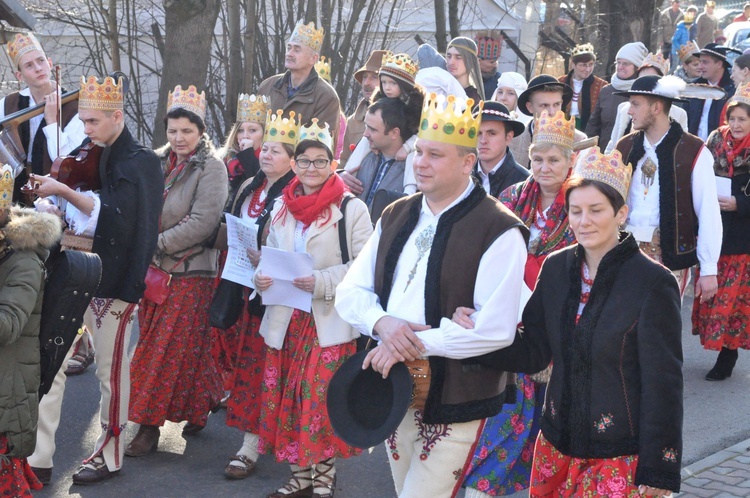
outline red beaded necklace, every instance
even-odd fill
[[[264,190],[268,180],[264,180],[262,184],[255,190],[248,206],[247,213],[248,217],[256,219],[260,216],[263,211],[264,207],[264,203],[260,201],[261,196]]]

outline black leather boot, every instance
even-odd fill
[[[738,358],[738,351],[735,349],[730,349],[723,347],[719,354],[714,367],[706,374],[705,379],[709,381],[721,381],[731,377],[732,372]]]

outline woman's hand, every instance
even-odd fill
[[[313,275],[306,277],[299,277],[294,279],[292,283],[296,287],[306,292],[312,293],[314,291],[315,283],[315,277]]]
[[[470,316],[477,311],[473,309],[466,307],[458,307],[454,313],[452,319],[452,321],[456,323],[466,329],[474,329],[474,323]]]
[[[252,139],[247,138],[245,139],[240,140],[239,145],[240,151],[243,151],[254,146],[254,143]]]
[[[247,248],[246,252],[249,259],[253,267],[257,268],[258,265],[260,260],[261,252],[260,250],[254,250],[250,248]]]
[[[665,489],[655,488],[645,485],[639,485],[639,493],[643,496],[666,497],[672,497],[672,492]]]
[[[261,272],[256,273],[254,278],[257,290],[262,292],[268,289],[273,283],[273,279],[262,274]]]
[[[735,196],[728,197],[722,196],[718,196],[719,203],[720,207],[720,210],[725,211],[737,211],[737,204]]]
[[[406,148],[402,145],[402,147],[396,152],[395,159],[398,161],[405,161],[408,155]]]

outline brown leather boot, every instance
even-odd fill
[[[125,455],[132,457],[138,457],[146,455],[156,451],[160,435],[160,430],[158,426],[146,425],[141,425],[138,432],[125,450]]]

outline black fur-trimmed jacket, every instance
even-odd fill
[[[482,361],[504,370],[534,373],[546,367],[552,359],[553,366],[543,411],[542,430],[545,437],[563,454],[581,458],[607,458],[628,455],[639,455],[635,483],[679,492],[682,449],[683,392],[680,299],[677,283],[672,273],[640,252],[632,235],[624,234],[619,244],[602,259],[588,301],[577,324],[576,319],[581,293],[582,247],[574,245],[551,254],[543,264],[537,286],[523,313],[524,332],[518,333],[512,346],[484,356]]]

